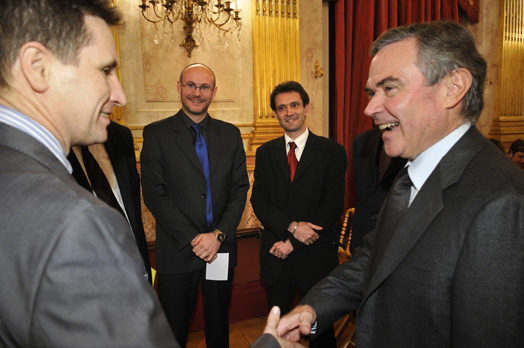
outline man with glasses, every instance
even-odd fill
[[[240,132],[234,125],[213,118],[206,112],[217,92],[214,74],[210,68],[202,64],[192,64],[182,70],[177,86],[183,108],[173,116],[153,123],[145,127],[143,133],[144,142],[141,154],[142,182],[144,200],[156,220],[156,262],[158,274],[158,295],[171,327],[180,345],[184,347],[200,283],[204,304],[206,347],[229,347],[228,305],[230,301],[234,267],[236,263],[236,231],[244,209],[249,185],[246,169],[246,159]],[[214,265],[225,274],[219,275],[209,269]]]

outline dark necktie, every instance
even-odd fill
[[[196,153],[198,157],[200,162],[206,179],[207,187],[207,191],[206,198],[207,196],[206,215],[208,227],[212,225],[213,221],[213,217],[212,202],[210,182],[209,165],[209,161],[206,142],[205,138],[201,132],[201,125],[194,124],[192,127],[196,132],[195,147]]]
[[[290,182],[293,182],[294,176],[298,165],[298,161],[296,155],[295,156],[296,143],[292,142],[289,142],[290,148],[288,154],[288,161],[290,178]]]
[[[384,222],[383,226],[394,231],[408,208],[411,191],[412,182],[409,176],[407,169],[409,167],[404,167],[399,173],[393,185],[384,210]]]
[[[125,216],[119,203],[114,195],[110,185],[104,173],[95,159],[89,150],[87,146],[81,146],[82,156],[85,168],[90,181],[92,190],[93,190],[98,198],[105,202],[109,205],[117,210]]]

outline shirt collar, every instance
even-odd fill
[[[71,175],[72,169],[70,162],[66,159],[66,151],[58,139],[49,130],[33,119],[15,110],[0,104],[0,121],[13,127],[27,134],[37,140],[51,152],[64,166]]]
[[[306,129],[303,134],[302,134],[298,137],[295,139],[291,139],[285,132],[284,135],[287,151],[289,148],[289,142],[295,142],[297,149],[303,150],[307,141],[309,133],[309,130],[307,126]]]
[[[412,162],[408,161],[407,166],[409,165],[408,172],[414,187],[419,192],[427,179],[431,174],[441,160],[466,132],[472,125],[469,121],[464,123],[442,139],[427,149],[418,156]]]
[[[186,115],[184,111],[182,109],[182,118],[186,127],[188,129],[192,127],[192,125],[196,124],[190,117]],[[204,118],[199,124],[205,129],[207,130],[208,129],[209,119],[210,118],[208,114],[204,117]]]

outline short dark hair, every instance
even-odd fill
[[[285,81],[276,86],[273,90],[270,96],[270,104],[272,111],[276,111],[275,99],[278,94],[292,92],[297,92],[299,93],[304,107],[309,104],[309,97],[307,93],[302,86],[298,82],[294,81]]]
[[[524,138],[518,138],[520,139],[516,139],[511,145],[509,149],[509,153],[513,155],[517,152],[523,152],[524,154]]]
[[[102,18],[108,25],[112,26],[122,23],[122,14],[112,5],[111,0],[0,0],[0,86],[7,87],[11,68],[16,60],[20,48],[26,43],[32,41],[38,42],[45,46],[65,64],[78,64],[77,55],[79,50],[89,44],[92,39],[91,33],[87,31],[84,20],[84,15],[90,15]]]
[[[461,113],[464,118],[474,123],[478,120],[484,104],[483,95],[486,77],[487,63],[478,51],[475,41],[470,31],[462,25],[452,21],[437,21],[425,23],[418,23],[389,29],[380,36],[371,46],[370,53],[373,58],[379,50],[390,44],[412,38],[416,40],[418,49],[417,66],[426,79],[428,85],[435,85],[455,69],[462,68],[469,70],[472,75],[472,85],[464,98],[464,105]]]

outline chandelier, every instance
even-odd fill
[[[238,8],[238,0],[210,0],[206,1],[202,0],[141,0],[139,7],[142,11],[142,15],[147,21],[155,24],[162,23],[164,27],[164,34],[170,28],[172,33],[172,25],[179,20],[183,21],[184,25],[185,37],[180,45],[184,47],[191,58],[192,49],[198,46],[194,36],[196,30],[201,30],[201,26],[207,25],[216,28],[219,34],[231,34],[235,33],[240,34],[241,25],[240,10]],[[234,10],[231,6],[234,1]]]

